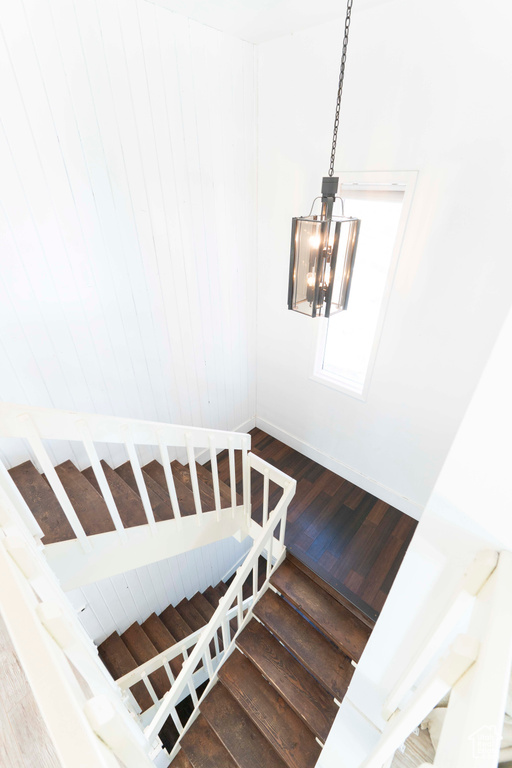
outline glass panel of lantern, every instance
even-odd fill
[[[322,315],[327,317],[346,308],[356,249],[360,221],[352,218],[340,217],[327,219],[312,216],[306,217],[294,218],[292,224],[292,243],[291,247],[288,308],[315,318]]]

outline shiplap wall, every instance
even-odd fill
[[[253,46],[175,15],[143,0],[14,0],[1,9],[0,34],[0,400],[224,429],[250,426],[254,413],[256,119]],[[92,636],[97,640],[210,584],[200,580],[221,577],[237,558],[236,541],[229,541],[86,588],[73,600]],[[81,469],[86,464],[78,445],[54,443],[48,446],[55,464],[71,457]],[[30,456],[21,441],[0,441],[0,456],[9,467]],[[98,445],[99,453],[115,466],[126,459],[122,452]]]
[[[229,429],[248,423],[254,417],[255,253],[255,95],[253,46],[141,0],[14,0],[3,9],[0,21],[0,263],[0,400]],[[4,441],[0,447],[8,466],[26,457],[23,445]],[[54,461],[78,457],[74,446],[53,446]]]
[[[71,591],[67,593],[85,629],[96,643],[100,643],[114,631],[122,633],[135,621],[143,622],[153,612],[159,613],[170,604],[175,605],[185,597],[190,598],[198,591],[202,592],[210,585],[215,586],[227,573],[231,574],[252,543],[251,538],[239,543],[232,537],[175,557],[155,563]]]

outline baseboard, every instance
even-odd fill
[[[243,433],[246,433],[253,429],[256,425],[256,417],[252,417],[241,424],[228,431]],[[196,461],[201,464],[203,464],[210,460],[210,454],[208,449],[205,449],[196,455]]]
[[[260,417],[256,417],[256,426],[260,429],[328,469],[403,512],[416,520],[420,519],[424,508],[420,505],[377,481],[364,475],[354,468],[320,451],[304,441]]]

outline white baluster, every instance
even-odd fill
[[[84,529],[58,476],[39,436],[27,417],[20,417],[27,421],[28,432],[27,439],[33,451],[36,458],[69,522],[74,533],[83,548],[86,552],[91,550],[91,544],[88,540]]]
[[[220,521],[221,506],[220,487],[219,485],[218,468],[216,451],[215,449],[213,436],[209,434],[209,448],[211,467],[211,472],[213,480],[213,487],[215,503],[215,508],[217,515],[217,521]]]
[[[114,525],[122,540],[126,541],[127,535],[109,485],[88,428],[84,420],[78,420],[77,424],[82,435],[82,440],[90,463],[96,478],[102,495]]]
[[[229,467],[230,475],[230,480],[231,500],[232,512],[233,518],[235,514],[236,500],[236,475],[235,458],[233,444],[233,438],[229,436],[228,441]]]
[[[168,448],[164,443],[161,435],[160,434],[158,439],[159,443],[159,448],[161,460],[164,469],[168,491],[170,497],[175,519],[182,521],[181,520],[181,513],[173,476],[168,454]]]
[[[185,438],[187,451],[187,456],[189,465],[189,469],[193,493],[196,512],[199,521],[202,514],[202,508],[200,496],[194,450],[191,443],[191,436],[187,433]]]
[[[129,428],[126,428],[125,433],[126,435],[125,444],[132,469],[136,482],[139,494],[141,498],[148,523],[154,533],[156,530],[156,524],[147,489],[144,480],[139,460],[136,451],[135,446],[129,435]]]
[[[269,469],[265,467],[264,473],[264,477],[263,481],[264,485],[263,490],[263,505],[262,520],[262,524],[264,527],[268,519],[269,495]]]

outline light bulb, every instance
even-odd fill
[[[318,248],[320,245],[320,237],[319,233],[314,235],[310,236],[309,241],[311,249],[312,248]]]
[[[308,287],[313,288],[315,287],[315,275],[312,271],[307,274],[307,283]]]

